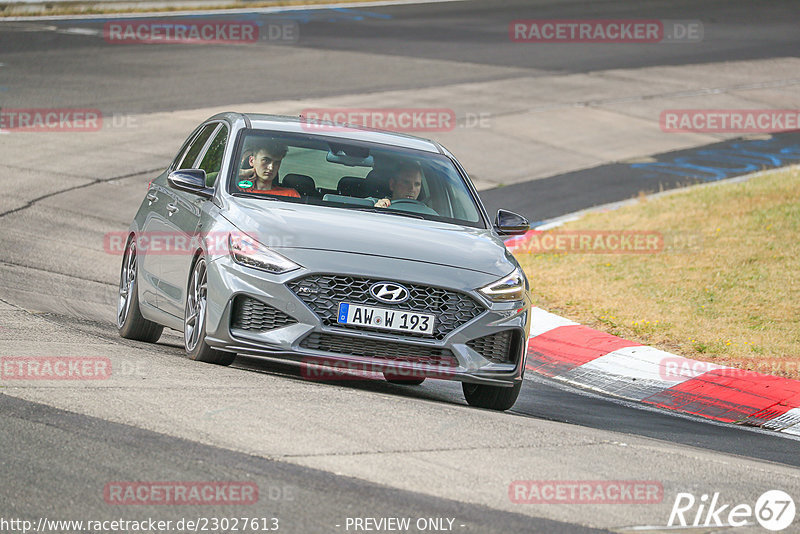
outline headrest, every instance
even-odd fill
[[[376,169],[371,170],[365,178],[364,189],[364,196],[369,196],[377,198],[387,198],[391,193],[389,186],[389,174],[384,171]]]
[[[337,187],[338,194],[343,196],[362,197],[366,196],[364,193],[365,180],[366,179],[354,176],[344,176],[339,181]]]
[[[309,176],[300,174],[290,173],[284,176],[281,183],[282,187],[293,188],[296,190],[302,195],[313,195],[316,190],[315,181]]]

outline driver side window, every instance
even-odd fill
[[[179,164],[177,165],[176,170],[193,168],[195,161],[209,138],[217,128],[218,123],[213,123],[205,126],[189,146]]]
[[[199,168],[206,172],[206,185],[209,187],[214,187],[221,168],[228,132],[227,126],[223,124],[209,146],[199,166]]]

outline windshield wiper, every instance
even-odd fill
[[[395,215],[420,219],[424,220],[425,218],[421,215],[413,213],[396,210],[388,210],[385,208],[377,208],[361,207],[359,208],[349,208],[358,211],[363,211],[377,213],[382,213],[391,215]]]

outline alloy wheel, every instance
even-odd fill
[[[186,350],[190,352],[194,350],[198,343],[204,327],[207,293],[207,274],[205,260],[200,258],[195,265],[192,276],[187,297],[185,316],[184,333]]]

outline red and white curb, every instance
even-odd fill
[[[571,385],[658,407],[719,421],[759,427],[800,436],[800,381],[692,360],[592,329],[538,308],[532,308],[532,331],[528,343],[527,372],[534,372]]]

